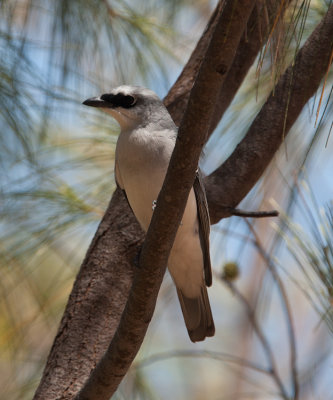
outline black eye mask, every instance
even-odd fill
[[[113,94],[103,94],[100,98],[114,107],[130,108],[134,106],[136,102],[136,100],[133,96],[129,95],[126,95],[122,93],[119,93],[115,95]]]

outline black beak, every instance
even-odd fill
[[[93,97],[95,98],[90,98],[84,101],[82,104],[87,106],[103,108],[108,108],[111,106],[110,103],[109,103],[104,100],[103,100],[99,97]]]

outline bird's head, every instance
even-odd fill
[[[83,102],[84,105],[101,108],[104,111],[112,115],[118,122],[122,130],[133,129],[134,127],[141,126],[151,123],[163,121],[166,117],[171,119],[167,111],[159,97],[152,91],[143,87],[123,85],[113,89],[109,92],[103,94],[98,97],[89,98]]]

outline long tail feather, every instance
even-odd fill
[[[204,283],[202,284],[200,296],[193,298],[189,298],[184,295],[181,290],[177,288],[177,292],[181,307],[184,319],[188,332],[190,338],[192,342],[202,341],[207,337],[213,336],[215,332],[215,328],[210,305],[208,297],[207,289]]]

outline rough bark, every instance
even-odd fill
[[[81,388],[83,384],[108,346],[119,324],[120,318],[127,300],[132,283],[135,268],[133,262],[144,239],[144,235],[128,205],[121,190],[117,189],[114,194],[87,253],[75,282],[44,371],[41,383],[34,398],[46,400],[57,399],[72,399]]]
[[[326,15],[298,53],[293,65],[289,67],[281,77],[259,113],[256,117],[243,140],[237,146],[230,157],[215,171],[205,180],[205,184],[212,223],[216,223],[222,218],[229,215],[228,209],[234,207],[243,199],[260,177],[272,159],[274,155],[307,102],[314,94],[318,88],[321,81],[328,69],[332,54],[333,34],[333,7],[332,5]]]
[[[282,2],[275,0],[262,1],[258,0],[253,9],[245,31],[238,46],[233,62],[221,87],[213,116],[210,124],[209,135],[213,132],[224,113],[230,104],[242,83],[247,73],[272,30],[275,21],[283,18],[284,12],[291,0]],[[170,91],[165,98],[164,101],[177,126],[179,126],[188,101],[189,95],[199,69],[218,17],[223,8],[224,1],[221,1],[216,8],[203,34],[180,75]]]
[[[50,353],[41,383],[35,395],[35,399],[71,399],[78,392],[109,344],[119,323],[120,317],[128,297],[134,274],[133,260],[139,249],[143,239],[143,235],[120,192],[115,191],[106,213],[98,229],[76,280],[57,335]],[[255,183],[280,144],[283,137],[283,131],[279,131],[280,124],[275,120],[272,139],[273,145],[269,139],[271,121],[281,100],[285,99],[282,85],[280,95],[281,99],[275,93],[275,99],[270,100],[270,107],[263,113],[261,118],[268,118],[260,123],[266,126],[264,140],[260,140],[259,120],[255,131],[244,139],[246,145],[239,145],[229,160],[210,177],[206,180],[211,212],[214,221],[227,214],[227,206],[235,206],[246,194]],[[311,65],[313,75],[310,79],[308,71],[299,77],[304,85],[304,77],[307,78],[307,90],[303,91],[297,84],[291,92],[295,95],[294,100],[290,97],[288,105],[293,110],[287,118],[287,123],[290,127],[304,104],[317,88],[325,70],[312,65],[313,61],[327,69],[327,61],[332,50],[332,6],[326,19],[310,38],[315,40],[308,42],[298,65],[299,71],[303,71],[304,65]],[[261,158],[266,152],[266,145],[270,155],[262,162]],[[245,53],[240,54],[238,49],[234,62],[242,55],[247,59]],[[319,29],[323,38],[318,41]],[[229,80],[231,69],[226,79]],[[284,114],[279,113],[280,117],[284,118]],[[219,191],[219,195],[215,195],[215,191]],[[242,64],[239,60],[240,69]],[[251,173],[252,167],[255,172]]]

